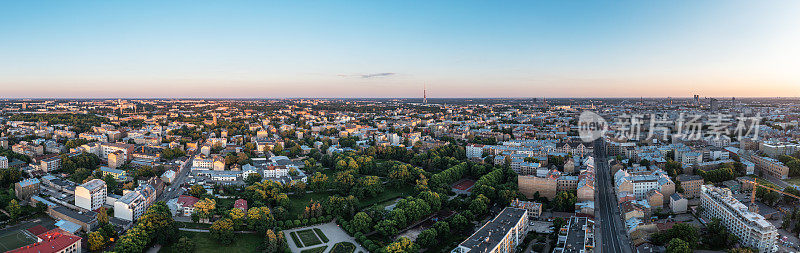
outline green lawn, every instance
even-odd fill
[[[335,192],[324,192],[322,193],[308,193],[301,197],[293,194],[288,196],[291,202],[291,210],[288,210],[288,218],[295,219],[304,213],[305,208],[312,199],[316,201],[322,202],[328,199],[328,197],[335,194]],[[399,197],[410,196],[414,190],[414,186],[405,185],[395,189],[386,187],[386,190],[382,193],[372,198],[366,199],[360,199],[359,208],[362,209],[376,204],[394,200]],[[392,204],[390,202],[386,205]]]
[[[24,246],[31,244],[36,242],[36,239],[28,236],[21,231],[13,231],[13,232],[0,236],[0,251],[4,252]]]
[[[296,231],[297,235],[302,242],[304,246],[308,247],[310,246],[314,246],[322,243],[315,233],[312,229],[306,229],[304,230]]]
[[[323,245],[318,247],[304,250],[301,251],[301,253],[323,253],[328,246],[327,245]]]
[[[195,243],[196,247],[195,252],[199,253],[206,252],[244,253],[255,252],[259,252],[258,248],[263,242],[263,238],[256,234],[236,234],[234,242],[230,245],[219,245],[214,238],[208,233],[180,231],[181,236],[185,236]],[[161,252],[168,253],[177,251],[171,246],[161,248]]]
[[[414,192],[414,187],[409,185],[404,185],[400,187],[395,189],[394,188],[386,187],[385,191],[375,197],[368,199],[360,200],[359,207],[361,209],[380,203],[393,200],[399,197],[409,196]]]
[[[290,236],[297,247],[298,248],[302,248],[303,246],[299,239],[297,237],[296,232],[292,232],[291,231]]]
[[[328,199],[331,193],[308,193],[301,197],[294,194],[288,196],[291,202],[291,210],[287,210],[288,217],[292,219],[297,219],[299,215],[302,215],[305,209],[305,208],[312,199],[321,203],[322,202]]]
[[[329,242],[329,240],[326,235],[322,232],[322,230],[318,228],[313,228],[314,231],[321,240],[325,243]]]
[[[355,250],[355,245],[349,242],[339,242],[334,245],[330,252],[331,253],[353,253]]]

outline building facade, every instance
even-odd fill
[[[107,187],[104,181],[99,179],[94,179],[87,182],[76,187],[74,196],[75,200],[75,205],[81,208],[88,210],[95,210],[101,207],[105,201],[107,196]]]
[[[741,244],[747,247],[751,247],[756,249],[760,252],[776,252],[776,241],[778,234],[777,229],[762,216],[755,212],[751,212],[744,204],[734,198],[730,190],[726,188],[720,188],[709,185],[701,185],[701,205],[703,209],[701,216],[708,219],[717,218],[727,228],[729,232],[739,237]]]

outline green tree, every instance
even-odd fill
[[[98,211],[97,219],[100,224],[105,224],[109,222],[109,219],[107,211],[105,207],[100,207]]]
[[[192,185],[189,190],[188,193],[190,195],[196,197],[202,197],[206,192],[206,190],[200,185]]]
[[[688,243],[678,238],[673,238],[673,239],[669,241],[666,252],[669,253],[691,253],[692,251]]]
[[[6,208],[6,209],[10,215],[13,220],[16,220],[21,216],[22,212],[22,207],[21,207],[16,199],[12,199]]]
[[[353,220],[351,224],[356,232],[361,232],[365,233],[369,231],[372,226],[372,218],[364,212],[360,212],[355,215]]]
[[[572,212],[575,208],[575,204],[577,201],[577,196],[571,191],[562,191],[557,194],[552,203],[554,208],[559,211],[568,212]]]
[[[188,238],[184,236],[179,239],[171,248],[175,250],[179,253],[191,253],[195,251],[196,246],[194,242]]]
[[[214,239],[216,239],[219,243],[224,245],[228,245],[232,243],[234,238],[233,227],[233,223],[229,218],[226,218],[215,221],[212,225],[210,229],[211,235]]]
[[[89,233],[88,238],[89,249],[92,251],[97,251],[101,249],[105,246],[105,239],[101,234],[99,231],[97,231]]]
[[[384,249],[387,253],[415,253],[419,252],[419,246],[409,239],[405,237],[401,237],[400,239],[386,246]]]
[[[713,249],[723,249],[727,248],[731,245],[735,245],[739,239],[728,231],[727,232],[727,228],[720,223],[720,220],[715,218],[706,227],[705,232],[702,239],[704,244]]]
[[[281,251],[284,247],[283,243],[284,241],[283,237],[283,233],[280,232],[276,233],[273,230],[269,229],[271,230],[267,230],[265,237],[264,248],[265,248],[264,252],[270,253],[281,252]]]
[[[260,175],[262,174],[254,173],[250,173],[244,181],[246,184],[247,185],[252,185],[256,183],[257,182],[261,182],[263,179],[264,178]]]
[[[437,231],[434,229],[430,228],[420,232],[420,233],[417,238],[416,241],[421,247],[426,247],[424,248],[430,247],[436,244],[437,242],[436,238],[437,236]]]

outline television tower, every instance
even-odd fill
[[[425,104],[427,104],[426,86],[426,84],[424,84],[423,89],[423,99],[422,103]]]

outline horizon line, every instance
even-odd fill
[[[279,99],[277,100],[298,99],[424,99],[421,97],[81,97],[0,97],[0,100],[68,100],[72,99],[77,100],[120,99],[138,100],[157,99],[192,99],[229,100]],[[657,97],[652,96],[648,97],[644,96],[596,97],[551,97],[542,96],[538,97],[427,97],[427,99],[695,99],[691,96],[687,97],[673,97],[669,96]],[[800,96],[701,96],[700,99],[713,98],[728,98],[767,99],[800,99]]]

